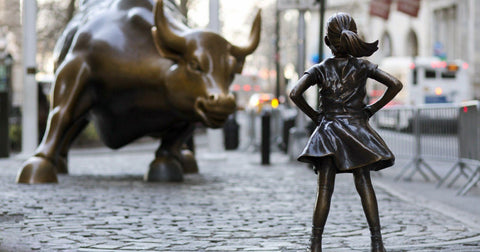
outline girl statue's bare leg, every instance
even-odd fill
[[[325,158],[322,162],[318,162],[315,166],[317,170],[318,174],[318,186],[317,197],[314,210],[313,219],[312,233],[311,240],[311,252],[320,252],[322,243],[321,242],[323,231],[329,212],[331,199],[334,189],[335,178],[336,172],[334,165],[331,158]]]
[[[380,223],[378,210],[378,206],[375,194],[373,187],[371,183],[370,175],[370,171],[365,168],[363,169],[357,169],[353,171],[354,178],[357,191],[360,195],[363,208],[370,229],[371,235],[371,251],[377,252],[381,252],[385,251],[383,244],[380,228]]]

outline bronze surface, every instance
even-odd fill
[[[249,44],[242,46],[233,45],[218,34],[208,31],[191,29],[180,24],[164,11],[163,1],[142,0],[83,1],[78,13],[68,25],[56,46],[55,80],[51,95],[51,101],[47,129],[40,144],[32,157],[25,162],[17,177],[17,183],[38,183],[57,182],[56,172],[68,173],[68,151],[73,141],[89,122],[93,121],[104,144],[111,148],[119,148],[143,136],[154,136],[162,139],[161,144],[146,176],[147,181],[182,181],[184,172],[195,172],[197,168],[195,158],[189,153],[182,155],[181,146],[192,134],[195,123],[200,121],[208,127],[219,128],[236,109],[236,101],[228,90],[235,74],[241,72],[246,57],[256,49],[260,40],[261,19],[259,10],[252,27]]]
[[[355,187],[360,197],[371,235],[371,251],[385,251],[380,230],[380,224],[377,201],[370,177],[370,172],[386,168],[394,164],[394,156],[380,136],[371,128],[368,122],[370,117],[392,100],[401,89],[402,85],[396,78],[381,70],[374,64],[359,57],[371,56],[377,49],[378,41],[371,43],[364,42],[357,33],[356,25],[352,17],[345,13],[338,13],[329,18],[327,25],[328,31],[324,41],[331,50],[334,57],[327,59],[309,69],[292,90],[290,96],[293,101],[317,126],[298,160],[313,164],[318,177],[317,197],[314,209],[311,244],[311,251],[317,252],[322,250],[322,235],[330,208],[330,203],[334,188],[336,174],[347,172],[353,174]],[[383,96],[377,101],[370,105],[365,104],[366,90],[366,82],[368,78],[374,79],[388,87]],[[311,107],[302,96],[309,87],[317,85],[319,89],[319,102],[320,106],[317,110]]]

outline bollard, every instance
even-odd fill
[[[262,127],[261,132],[262,132],[261,141],[261,164],[264,165],[269,165],[270,163],[270,120],[271,116],[269,111],[264,111],[261,116],[261,123]]]
[[[9,132],[9,104],[8,93],[6,92],[2,92],[2,85],[0,82],[0,158],[7,157],[9,156],[10,149]]]
[[[193,133],[186,141],[185,143],[187,148],[194,154],[195,154],[195,146]]]
[[[230,115],[223,127],[224,135],[224,145],[226,150],[234,150],[238,148],[239,144],[239,124],[237,123],[235,113],[232,115]]]
[[[9,127],[10,101],[10,86],[11,64],[12,64],[10,55],[0,55],[0,157],[8,157],[10,152]]]

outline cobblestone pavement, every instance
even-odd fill
[[[313,173],[302,164],[289,162],[285,155],[278,153],[272,155],[270,167],[260,165],[260,154],[238,151],[228,152],[220,158],[211,158],[203,147],[198,150],[200,173],[186,176],[185,183],[147,183],[142,180],[143,174],[153,157],[154,147],[147,151],[130,149],[115,152],[103,149],[86,152],[75,152],[70,158],[71,175],[59,177],[59,184],[37,185],[20,185],[14,183],[16,173],[22,161],[15,159],[0,159],[0,251],[213,251],[307,251],[311,219],[315,195],[316,180]],[[378,185],[376,189],[379,204],[385,245],[388,251],[480,251],[480,230],[474,227],[442,213],[442,209],[433,209],[403,200]],[[352,183],[351,175],[338,175],[330,214],[324,236],[324,251],[369,251],[369,234],[359,199]]]

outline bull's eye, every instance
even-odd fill
[[[203,69],[200,64],[197,60],[193,60],[189,62],[189,68],[194,71],[201,73],[203,72]]]

